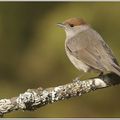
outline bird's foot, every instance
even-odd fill
[[[102,77],[103,76],[103,72],[102,71],[99,75],[99,77]]]
[[[76,77],[73,81],[74,82],[80,81],[80,77]]]

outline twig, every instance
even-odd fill
[[[34,110],[50,103],[53,103],[62,100],[77,96],[80,96],[86,93],[99,89],[114,85],[119,84],[120,82],[120,77],[112,73],[108,74],[107,74],[100,77],[88,79],[89,80],[80,81],[79,78],[75,79],[72,83],[70,83],[56,87],[53,87],[44,89],[40,87],[36,89],[28,89],[25,93],[21,94],[17,97],[14,97],[10,99],[1,99],[0,102],[0,116],[2,116],[6,113],[8,113],[17,110]]]

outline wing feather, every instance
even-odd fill
[[[91,67],[95,69],[97,69],[101,71],[106,71],[107,69],[107,71],[111,68],[111,64],[114,63],[118,64],[116,59],[113,54],[113,53],[109,47],[98,33],[91,28],[87,30],[79,33],[75,36],[67,41],[67,47],[70,51],[70,55],[71,54],[75,57]]]

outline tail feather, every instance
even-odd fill
[[[120,75],[120,66],[119,66],[116,64],[111,65],[114,66],[112,68],[112,72],[116,73],[119,77]]]

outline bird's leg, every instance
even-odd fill
[[[87,74],[83,73],[81,74],[79,74],[79,79],[83,79],[81,78],[83,77]]]
[[[85,76],[85,74],[81,74],[73,80],[73,82],[77,82],[79,80],[83,77]]]
[[[105,74],[103,72],[100,72],[99,77],[101,77]]]
[[[81,79],[78,77],[76,77],[73,81],[74,82],[76,82]]]

